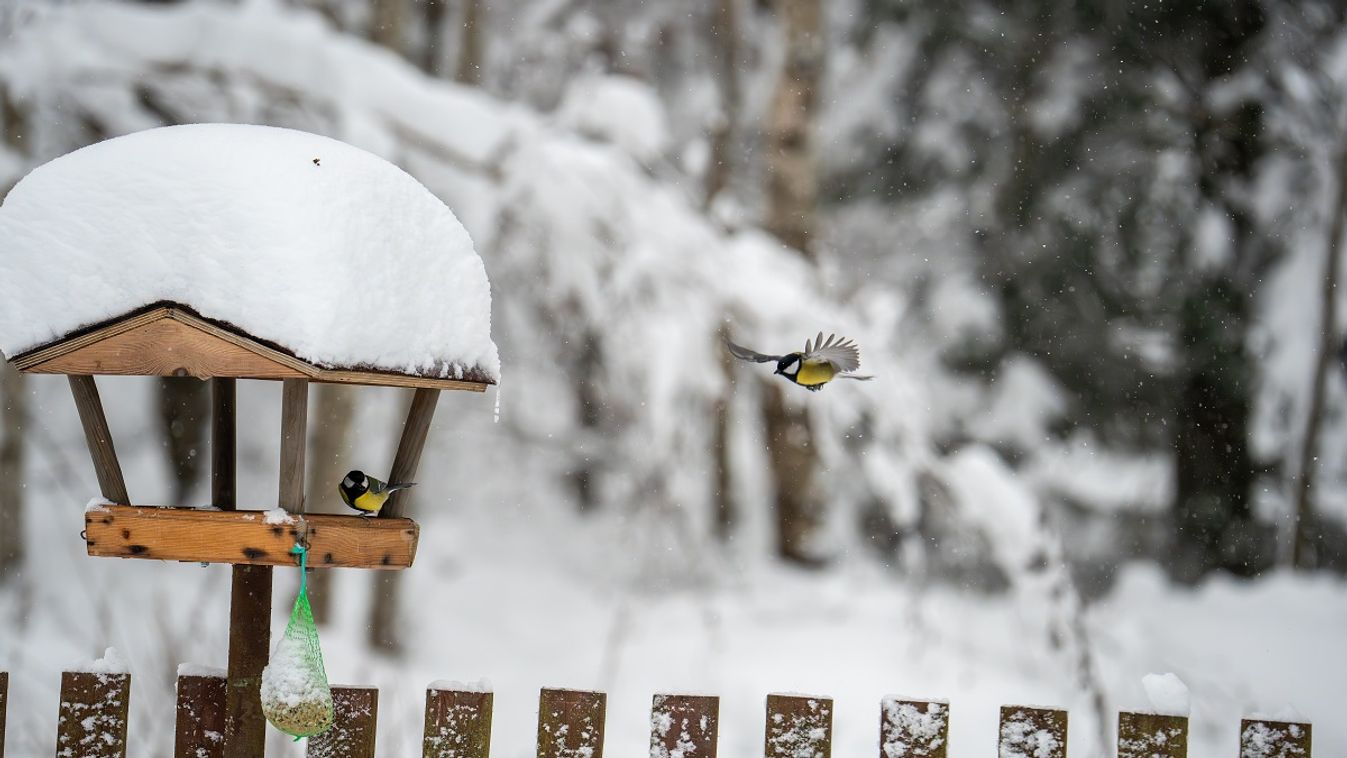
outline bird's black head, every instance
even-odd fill
[[[778,361],[775,373],[780,375],[793,376],[797,374],[799,370],[801,355],[800,353],[791,353],[784,356]]]
[[[368,487],[366,475],[361,470],[352,470],[346,475],[341,484],[344,489],[355,492],[364,492]]]

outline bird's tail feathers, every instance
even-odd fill
[[[387,485],[385,491],[390,493],[394,491],[406,489],[416,486],[416,482],[411,482],[409,483],[391,483]]]
[[[839,374],[837,378],[848,379],[860,381],[868,381],[874,379],[874,375],[841,374]]]

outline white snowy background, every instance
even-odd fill
[[[682,114],[709,95],[694,88],[670,99],[635,78],[590,72],[562,82],[541,65],[524,84],[552,95],[511,100],[428,76],[393,53],[335,29],[324,15],[267,0],[156,5],[89,1],[15,4],[0,10],[0,87],[28,110],[23,152],[0,145],[5,184],[97,133],[110,137],[176,121],[271,123],[342,139],[400,165],[451,207],[471,235],[492,283],[493,329],[504,381],[486,394],[446,393],[422,463],[415,515],[423,527],[416,566],[402,576],[403,655],[375,653],[365,642],[370,598],[382,576],[338,570],[324,650],[331,681],[380,687],[379,754],[418,755],[424,687],[433,680],[488,681],[496,693],[492,751],[503,758],[532,755],[539,686],[606,690],[609,755],[647,750],[650,696],[658,691],[720,694],[722,755],[732,758],[760,754],[765,694],[787,690],[835,697],[835,754],[874,755],[881,697],[893,693],[950,700],[951,757],[993,755],[1000,704],[1040,704],[1071,709],[1071,755],[1097,757],[1119,709],[1148,709],[1143,676],[1172,671],[1191,689],[1193,757],[1236,755],[1240,716],[1260,714],[1314,721],[1316,756],[1347,755],[1347,727],[1338,716],[1347,697],[1347,584],[1334,575],[1270,571],[1251,581],[1216,574],[1195,586],[1176,586],[1151,562],[1127,563],[1109,536],[1073,526],[1080,513],[1149,515],[1165,509],[1174,487],[1167,457],[1102,447],[1084,430],[1062,439],[1049,431],[1072,400],[1037,360],[1013,355],[990,382],[951,372],[940,359],[951,347],[999,334],[999,308],[973,264],[960,198],[940,196],[897,210],[855,202],[825,220],[834,249],[814,268],[756,227],[752,209],[728,202],[703,210],[693,175],[706,144],[688,138]],[[46,755],[54,742],[59,672],[117,648],[132,674],[130,754],[169,756],[173,677],[180,662],[224,666],[228,620],[228,568],[88,559],[79,535],[82,505],[98,492],[64,379],[35,376],[28,381],[25,561],[0,587],[0,670],[10,670],[9,755]],[[873,381],[787,395],[808,408],[832,505],[819,551],[831,560],[824,571],[789,567],[773,557],[769,475],[753,366],[720,375],[717,333],[728,322],[739,340],[763,349],[792,349],[820,328],[856,338]],[[1305,241],[1271,275],[1258,318],[1267,335],[1255,443],[1267,448],[1291,444],[1308,382],[1315,308],[1321,232],[1300,230]],[[905,67],[902,33],[889,31],[864,62],[837,56],[828,74],[838,92],[821,115],[828,162],[865,161],[848,134],[903,128],[865,95],[891,86],[879,72]],[[172,490],[149,379],[99,380],[133,501],[167,504]],[[257,382],[240,387],[240,504],[271,508],[275,501],[280,386]],[[939,491],[968,543],[908,547],[897,561],[878,558],[854,525],[876,499],[895,523],[913,525],[929,490]],[[405,399],[394,390],[363,391],[350,459],[371,471],[388,470]],[[712,406],[726,395],[734,419],[729,442],[741,519],[730,541],[712,538]],[[605,356],[597,382],[608,422],[601,432],[578,427],[571,364],[588,334]],[[1115,582],[1088,602],[1072,583],[1066,560],[1096,554],[1116,558]],[[997,590],[944,579],[935,567],[977,553],[1009,579]],[[596,511],[577,515],[566,473],[578,458],[602,462]],[[277,570],[272,635],[281,631],[297,581]],[[515,42],[523,51],[548,48],[532,17],[520,11]],[[957,163],[961,145],[928,123],[930,153]],[[1321,499],[1341,515],[1347,495],[1334,462]],[[1340,459],[1347,437],[1338,415],[1325,436],[1325,458]],[[763,111],[769,80],[749,86],[748,108]],[[0,256],[3,287],[23,286]],[[299,754],[273,732],[272,753]],[[591,30],[577,21],[564,34],[583,39]]]

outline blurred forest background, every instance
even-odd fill
[[[0,192],[41,162],[102,139],[164,124],[221,121],[273,124],[326,134],[392,159],[445,200],[471,232],[491,277],[504,380],[495,400],[445,398],[412,514],[476,536],[465,499],[526,516],[509,529],[561,523],[555,542],[611,536],[626,547],[598,564],[632,593],[712,592],[766,565],[833,578],[871,571],[896,586],[1011,599],[1042,611],[1048,648],[1067,656],[1072,690],[1099,711],[1117,689],[1091,638],[1091,605],[1106,602],[1125,566],[1159,566],[1165,593],[1212,579],[1310,573],[1333,588],[1339,622],[1347,560],[1347,417],[1338,280],[1347,204],[1347,16],[1340,3],[1257,0],[1190,2],[907,0],[194,0],[138,2],[12,0],[0,6]],[[94,493],[64,389],[4,367],[0,464],[0,594],[17,630],[43,601],[45,519],[73,534],[79,496],[53,493],[53,482]],[[164,379],[152,389],[112,382],[135,471],[163,503],[205,504],[207,385],[190,379]],[[324,384],[311,398],[310,508],[340,508],[330,489],[357,457],[389,456],[403,398]],[[819,329],[856,338],[870,381],[806,393],[722,353],[722,335],[770,353],[794,350]],[[393,659],[416,657],[417,614],[398,577],[380,577],[351,637]],[[259,420],[251,453],[261,507],[269,507],[274,422]],[[314,604],[322,619],[346,596],[317,573]],[[603,646],[619,646],[636,612],[620,604]],[[1347,671],[1340,654],[1325,673]]]

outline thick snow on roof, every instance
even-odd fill
[[[485,270],[465,229],[447,207],[412,177],[379,157],[335,140],[298,131],[260,126],[205,124],[152,129],[103,142],[68,154],[36,169],[16,185],[0,207],[0,350],[10,357],[159,301],[178,302],[321,366],[372,369],[446,378],[499,379],[499,359],[490,335],[490,292]]]

